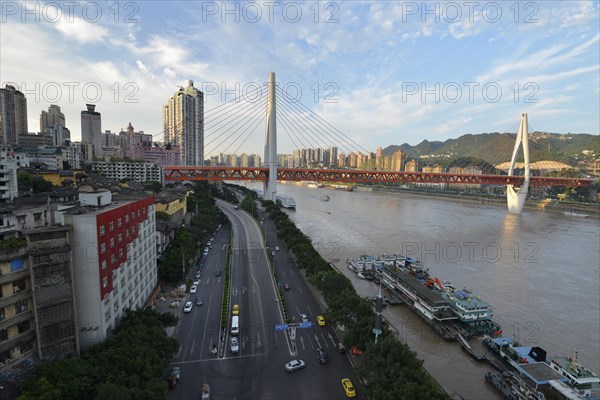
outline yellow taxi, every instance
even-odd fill
[[[234,304],[232,310],[232,315],[239,315],[239,306],[238,304]]]
[[[354,387],[352,383],[349,378],[345,378],[341,380],[342,385],[347,396],[348,397],[354,397],[356,396],[356,392]]]
[[[316,315],[316,319],[319,326],[325,326],[326,324],[324,317],[322,315],[318,315],[317,317]]]

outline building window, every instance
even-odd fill
[[[114,230],[114,221],[110,221],[109,224],[109,230],[112,231]]]
[[[108,261],[104,260],[102,262],[102,268],[104,271],[107,267],[107,262]]]
[[[104,289],[105,288],[106,288],[108,284],[108,278],[106,275],[103,279],[102,284]]]
[[[114,248],[115,244],[115,242],[114,238],[110,238],[110,248]]]
[[[117,221],[118,227],[121,227],[122,225],[122,218],[119,217]]]
[[[119,258],[123,258],[123,249],[121,248],[119,248]]]
[[[131,215],[132,220],[136,219],[135,218],[135,212],[132,212]]]
[[[123,239],[123,234],[121,233],[118,234],[118,239],[119,243],[121,243]]]
[[[111,254],[111,264],[114,264],[116,261],[116,256],[113,252],[113,254]]]
[[[101,254],[104,254],[106,251],[106,245],[107,244],[103,243],[101,245]]]
[[[38,222],[41,221],[42,217],[42,213],[35,213],[34,216],[34,221]]]
[[[137,211],[137,216],[140,217],[140,210]]]
[[[125,215],[125,223],[128,223],[129,221],[129,215],[127,215],[129,214]]]

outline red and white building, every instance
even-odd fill
[[[153,196],[127,200],[120,198],[113,202],[111,191],[102,192],[80,193],[81,209],[64,214],[64,222],[72,227],[74,240],[73,247],[73,270],[78,331],[80,347],[84,349],[105,339],[123,315],[126,309],[135,309],[143,307],[152,294],[157,284],[155,221],[155,200]]]

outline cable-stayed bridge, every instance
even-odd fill
[[[258,88],[255,96],[241,105],[235,117],[231,117],[226,113],[239,101],[230,101],[206,114],[205,150],[208,155],[225,146],[221,153],[227,151],[235,145],[234,153],[241,149],[261,122],[265,123],[264,159],[262,167],[202,166],[169,166],[164,168],[166,181],[208,180],[213,181],[234,180],[263,181],[265,198],[275,201],[277,181],[293,181],[351,183],[401,183],[469,185],[507,185],[507,208],[512,212],[521,212],[530,186],[586,187],[592,185],[592,180],[578,177],[532,176],[529,147],[529,128],[527,114],[522,114],[515,141],[504,146],[507,153],[512,149],[508,170],[505,172],[482,160],[475,162],[471,159],[466,159],[442,172],[440,168],[429,171],[389,171],[379,165],[369,170],[335,168],[336,160],[327,168],[283,168],[278,166],[277,151],[277,130],[283,131],[299,151],[299,143],[304,148],[338,148],[350,154],[370,153],[298,101],[291,101],[287,93],[276,85],[274,73],[270,73],[266,93],[266,110],[264,106],[264,92]],[[277,96],[285,100],[276,103]]]

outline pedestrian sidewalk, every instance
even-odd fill
[[[170,313],[179,319],[180,319],[183,311],[183,307],[185,303],[187,294],[182,297],[171,297],[171,293],[175,291],[177,287],[173,285],[163,287],[163,292],[159,295],[155,308],[158,312],[165,313]],[[168,336],[172,337],[178,324],[175,326],[170,326],[165,329]],[[171,306],[176,300],[180,301],[179,305]]]

